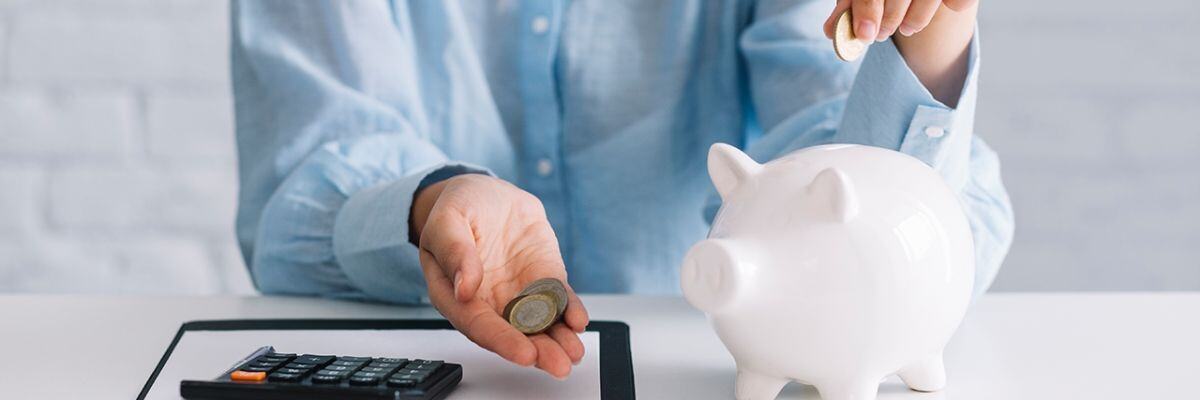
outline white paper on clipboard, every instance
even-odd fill
[[[182,380],[211,380],[261,346],[274,346],[277,352],[357,356],[436,359],[463,365],[463,378],[447,400],[498,399],[596,399],[600,397],[599,332],[587,331],[579,336],[585,347],[585,356],[565,381],[559,381],[538,370],[514,365],[472,343],[457,331],[441,329],[427,330],[398,329],[394,330],[256,330],[234,331],[187,331],[179,341],[147,395],[146,400],[179,400],[179,385]]]

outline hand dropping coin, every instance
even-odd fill
[[[865,53],[871,42],[872,41],[856,38],[853,31],[853,27],[851,11],[847,8],[839,17],[835,25],[833,43],[835,52],[840,59],[847,62],[855,60],[859,58]]]
[[[529,284],[508,303],[504,309],[503,316],[511,325],[519,331],[528,335],[544,332],[557,321],[561,319],[567,303],[567,291],[560,280],[552,278],[543,278]]]

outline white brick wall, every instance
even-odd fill
[[[235,190],[234,151],[229,93],[227,3],[221,0],[0,0],[0,291],[67,292],[244,293],[250,290],[232,235]],[[1200,50],[1192,38],[1200,37],[1200,1],[1166,0],[1149,5],[1111,0],[982,0],[983,71],[977,130],[1000,152],[1019,220],[1016,243],[995,287],[1000,290],[1200,290],[1200,124],[1193,122],[1200,109]]]
[[[233,240],[236,183],[231,104],[229,96],[227,2],[217,0],[0,0],[0,292],[175,293],[193,294],[253,292]]]
[[[176,91],[151,94],[148,98],[146,109],[148,121],[148,150],[150,155],[157,160],[197,160],[212,159],[227,160],[235,157],[234,136],[229,131],[233,124],[231,110],[233,106],[228,90],[212,92],[182,92]]]
[[[0,137],[0,154],[9,159],[120,159],[130,153],[137,115],[135,96],[130,91],[109,89],[65,92],[54,90],[11,89],[0,92],[0,131],[5,132]]]
[[[80,6],[49,4],[21,13],[12,23],[12,34],[10,76],[14,82],[47,85],[75,85],[102,82],[116,82],[135,85],[180,84],[220,85],[227,82],[226,39],[227,23],[219,13],[203,13],[199,19],[188,13],[156,9],[147,4],[126,6],[130,8],[147,7],[139,12],[124,13],[112,8],[102,8],[103,1]],[[222,4],[208,4],[213,8],[226,6]],[[88,7],[96,7],[100,10],[84,11]]]
[[[0,187],[3,191],[0,195],[0,242],[11,240],[33,233],[37,228],[40,209],[35,193],[39,190],[43,179],[43,173],[33,168],[23,167],[9,167],[0,169]]]

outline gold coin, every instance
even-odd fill
[[[529,334],[541,333],[550,327],[557,319],[561,315],[558,311],[558,305],[553,296],[547,293],[537,293],[518,297],[506,307],[506,318],[512,326],[522,333]]]
[[[866,51],[871,41],[856,38],[853,31],[851,10],[847,9],[839,17],[835,25],[835,31],[833,41],[833,45],[835,52],[840,59],[844,61],[853,61],[861,57]]]

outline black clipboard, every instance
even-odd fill
[[[160,373],[167,363],[174,349],[186,332],[193,331],[283,330],[425,330],[454,329],[448,321],[439,319],[256,319],[252,320],[203,320],[186,322],[180,328],[140,392],[137,400],[144,400]],[[600,349],[599,353],[601,400],[635,399],[634,384],[628,325],[617,321],[591,321],[585,330],[599,333]]]

